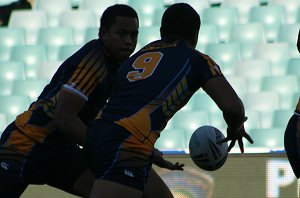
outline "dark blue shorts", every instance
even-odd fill
[[[96,120],[88,129],[85,147],[92,171],[96,178],[113,181],[132,187],[141,191],[144,191],[149,171],[152,165],[149,158],[150,153],[146,153],[143,148],[145,145],[129,132],[122,127],[111,122],[100,120]]]
[[[290,119],[286,128],[284,139],[284,144],[287,156],[295,175],[298,178],[300,178],[300,115],[298,115],[294,114]]]
[[[75,145],[62,148],[35,143],[28,137],[16,128],[15,124],[13,123],[6,128],[1,137],[0,146],[0,195],[5,197],[19,197],[12,194],[13,193],[21,194],[29,184],[47,184],[61,189],[68,192],[72,192],[73,185],[80,176],[88,169],[88,165],[86,157],[85,157],[82,149]],[[29,152],[25,153],[17,152],[17,150],[26,150]]]

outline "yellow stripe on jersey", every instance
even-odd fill
[[[218,75],[222,75],[221,69],[219,67],[210,57],[204,54],[200,53],[205,60],[207,60],[207,62],[210,68],[211,72],[214,76]]]
[[[87,96],[89,96],[97,85],[99,83],[104,79],[107,73],[107,68],[104,55],[99,56],[99,49],[94,49],[86,55],[80,63],[78,67],[73,74],[68,83],[69,84],[86,95]]]
[[[75,80],[77,79],[81,79],[82,75],[84,75],[83,73],[79,73],[79,71],[80,71],[85,67],[87,62],[93,55],[96,51],[96,49],[93,50],[86,55],[79,64],[77,69],[74,73],[70,79],[68,83],[70,83],[75,82],[76,84]]]
[[[162,105],[163,110],[164,114],[168,116],[173,115],[176,110],[176,109],[181,108],[177,105],[179,104],[187,98],[186,91],[187,93],[188,87],[186,78],[183,78],[182,80],[172,92],[170,96],[168,96],[167,100]]]
[[[78,85],[76,82],[76,84],[79,90],[85,90],[87,83],[92,84],[94,84],[97,77],[97,73],[96,72],[98,69],[97,64],[95,64],[97,61],[97,59],[102,59],[96,54],[94,54],[88,62],[87,62],[85,67],[84,68],[85,72],[82,72],[82,74],[84,74],[79,80],[80,80]],[[95,77],[93,76],[96,75]]]
[[[98,69],[94,71],[96,72],[94,79],[95,77],[95,83],[90,83],[89,86],[86,87],[87,93],[87,95],[90,95],[93,90],[94,90],[98,83],[101,83],[107,75],[107,68],[105,64],[104,59],[100,58],[102,59],[97,59],[99,60],[95,63],[95,67],[93,67]]]

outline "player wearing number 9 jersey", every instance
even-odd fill
[[[199,88],[203,88],[211,97],[221,109],[228,126],[228,135],[226,140],[232,140],[232,146],[237,139],[242,148],[242,137],[252,138],[245,132],[243,124],[245,119],[243,104],[223,75],[218,65],[208,56],[195,50],[200,26],[200,18],[196,11],[187,4],[181,3],[170,6],[165,12],[162,19],[161,32],[162,40],[156,41],[145,46],[122,65],[117,73],[113,90],[107,103],[100,113],[99,117],[88,129],[86,147],[92,170],[96,178],[90,197],[114,198],[121,197],[141,197],[147,179],[148,171],[151,166],[149,156],[157,139],[169,120],[181,108],[186,104],[191,97]]]

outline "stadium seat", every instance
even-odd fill
[[[9,61],[10,54],[11,50],[12,49],[8,47],[3,45],[0,45],[0,61]]]
[[[294,109],[286,109],[284,110],[276,110],[273,115],[273,118],[272,127],[277,127],[284,128],[286,127],[291,116],[293,115]]]
[[[205,117],[203,125],[205,125],[209,124],[214,126],[220,129],[220,130],[226,127],[226,124],[223,118],[222,113],[218,107],[214,102],[205,92],[199,91],[190,99],[189,103],[190,107],[189,111],[194,112],[206,112],[208,117],[208,123]]]
[[[214,102],[205,92],[201,92],[199,91],[191,98],[190,102],[192,102],[193,111],[202,111],[211,112],[215,112],[219,111],[219,109],[217,105]]]
[[[247,143],[249,142],[246,143],[247,147],[266,148],[267,148],[271,151],[272,150],[282,150],[284,147],[284,133],[285,129],[283,128],[270,128],[266,129],[254,129],[250,131],[250,135],[254,141],[254,143],[253,144]]]
[[[206,111],[180,111],[175,114],[171,120],[172,120],[172,128],[179,129],[184,129],[187,133],[191,133],[192,132],[199,127],[203,125],[207,125],[209,123],[209,119],[208,114]]]
[[[60,45],[58,56],[57,61],[63,61],[68,58],[72,55],[82,47],[82,45],[62,45],[61,47]]]
[[[226,77],[227,81],[229,82],[239,96],[242,98],[244,94],[248,92],[247,84],[247,80],[244,77],[240,76],[233,75],[229,75],[227,76]]]
[[[237,24],[232,26],[232,28],[230,32],[229,42],[236,42],[240,44],[241,54],[243,60],[247,60],[252,58],[253,54],[253,51],[257,44],[262,43],[266,43],[266,41],[264,33],[263,25],[259,23],[248,23],[246,24]]]
[[[73,10],[69,11],[65,11],[60,14],[59,22],[59,26],[62,27],[69,27],[73,29],[73,35],[75,43],[76,44],[83,44],[84,38],[85,29],[89,27],[96,27],[96,22],[94,13],[92,11],[84,10]]]
[[[37,44],[49,45],[53,45],[57,46],[64,45],[69,45],[73,44],[72,29],[67,27],[57,27],[53,28],[42,28],[39,30],[37,42],[39,43]]]
[[[64,11],[67,11],[72,9],[72,0],[35,0],[35,2],[33,8],[34,10],[38,10],[43,11],[47,14],[47,21],[48,27],[57,27],[59,22],[59,18],[60,14]]]
[[[46,61],[48,62],[41,63],[38,65],[37,72],[37,79],[41,79],[45,80],[50,81],[54,74],[57,70],[59,66],[60,66],[62,62],[60,61]]]
[[[160,27],[163,14],[165,12],[165,8],[161,9],[162,8],[157,8],[154,10],[152,21],[152,26]]]
[[[7,126],[8,124],[6,117],[6,114],[2,113],[0,113],[0,137],[2,133]]]
[[[213,126],[217,128],[223,132],[226,132],[227,126],[227,125],[224,119],[223,114],[221,110],[220,110],[216,112],[208,112],[209,120],[208,126],[209,125]]]
[[[300,23],[296,24],[296,23],[294,24],[284,24],[280,26],[277,39],[276,38],[276,42],[285,42],[289,43],[289,54],[291,58],[299,58],[300,56],[296,45],[297,41],[300,24]]]
[[[245,108],[249,110],[260,111],[272,111],[280,109],[279,96],[277,92],[271,91],[262,91],[260,92],[254,92],[245,94],[244,98],[244,102]]]
[[[128,0],[128,5],[132,7],[137,11],[139,18],[140,23],[140,27],[147,26],[151,26],[152,24],[153,15],[155,10],[159,9],[163,10],[164,8],[163,0],[140,1],[142,0]]]
[[[89,40],[97,39],[99,38],[98,34],[99,32],[99,28],[97,27],[88,27],[90,28],[86,28],[84,36],[84,41],[85,43],[91,41]]]
[[[293,94],[299,91],[300,91],[298,87],[298,80],[296,75],[285,75],[283,76],[275,76],[263,77],[262,80],[261,87],[261,91],[272,91],[278,93],[280,98],[280,109],[287,109],[294,108],[293,103]]]
[[[210,8],[210,0],[199,0],[201,1],[197,0],[175,0],[175,3],[180,3],[182,2],[187,3],[193,7],[200,15],[201,17],[203,13],[203,11],[205,8]]]
[[[244,95],[244,100],[243,98],[244,105],[246,110],[251,111],[255,111],[259,112],[260,116],[260,127],[263,128],[268,128],[272,126],[272,120],[274,111],[280,109],[279,94],[276,92],[267,91],[269,92],[250,92]]]
[[[0,30],[0,45],[3,46],[9,47],[17,45],[25,45],[25,36],[24,29],[22,28],[11,28],[1,27]]]
[[[261,59],[269,61],[272,69],[272,75],[286,75],[287,63],[290,57],[289,56],[289,44],[285,42],[278,42],[276,43],[271,43],[259,44],[255,47],[253,55],[253,58],[257,59]]]
[[[202,24],[212,24],[217,26],[218,30],[219,41],[222,42],[228,42],[230,33],[230,31],[233,25],[238,23],[237,9],[235,8],[215,7],[209,7],[211,8],[206,8],[203,10],[202,19]]]
[[[299,79],[297,80],[300,80],[300,55],[299,58],[293,58],[289,59],[287,65],[287,69],[286,74],[289,75],[294,75],[298,76]]]
[[[159,138],[158,139],[155,144],[155,148],[157,148],[161,151],[182,151],[186,150],[187,146],[185,140],[185,134],[183,129],[166,129],[162,131]]]
[[[141,47],[142,47],[153,41],[160,39],[160,37],[159,26],[149,26],[145,27],[140,27],[139,29],[138,42]]]
[[[12,95],[17,95],[26,96],[28,97],[30,102],[36,101],[37,98],[40,94],[45,86],[47,85],[48,81],[46,80],[42,80],[38,79],[40,80],[15,80],[13,84]]]
[[[47,58],[47,60],[52,61],[56,61],[57,59],[58,54],[59,50],[59,47],[63,45],[73,45],[74,43],[72,32],[72,29],[67,27],[56,27],[54,28],[44,28],[40,29],[38,35],[37,44],[44,45],[46,46]]]
[[[282,6],[260,6],[258,7],[252,7],[250,10],[249,18],[249,22],[262,23],[264,27],[265,37],[266,35],[266,40],[269,42],[274,42],[277,36],[280,25],[284,24],[285,23],[284,14],[284,10]]]
[[[218,33],[216,25],[212,25],[204,24],[205,25],[201,25],[201,26],[198,38],[198,42],[196,48],[198,50],[204,53],[206,52],[206,48],[207,44],[215,44],[219,43]]]
[[[283,6],[285,10],[284,15],[285,15],[286,23],[290,24],[294,24],[296,22],[297,14],[298,10],[300,6],[300,1],[298,0],[268,0],[268,6]]]
[[[24,80],[25,78],[25,67],[23,63],[21,62],[0,62],[0,81],[9,81],[20,80]]]
[[[33,10],[27,11],[29,10],[16,10],[11,13],[8,25],[9,28],[23,28],[25,31],[25,40],[27,45],[32,45],[36,44],[37,35],[40,28],[44,28],[47,27],[47,17],[45,12],[43,11]]]
[[[238,20],[240,24],[244,24],[248,23],[249,13],[251,8],[254,7],[261,5],[259,0],[249,0],[245,1],[237,0],[223,0],[221,3],[221,7],[233,7],[237,8],[238,12]]]
[[[223,44],[217,43],[219,44],[207,44],[206,51],[206,52],[220,67],[222,71],[225,75],[232,75],[234,72],[234,67],[236,63],[236,62],[241,60],[240,47],[238,43],[227,43]]]
[[[12,47],[10,55],[10,61],[18,61],[23,62],[25,66],[26,76],[27,79],[32,79],[36,78],[36,73],[37,65],[42,62],[46,62],[46,51],[45,46],[41,45],[33,45],[31,46],[16,46]]]
[[[260,114],[259,112],[254,110],[249,110],[247,108],[245,114],[248,119],[247,120],[244,124],[245,128],[247,132],[252,130],[253,129],[257,129],[261,128],[261,124],[259,123],[261,123]]]
[[[11,95],[13,84],[14,81],[0,80],[0,95],[3,96]]]
[[[244,78],[246,80],[247,90],[249,92],[256,92],[260,91],[261,87],[261,79],[266,76],[271,76],[272,74],[271,66],[268,60],[253,59],[251,60],[246,60],[238,61],[236,64],[234,74],[236,76]]]
[[[95,0],[82,0],[80,4],[79,5],[78,9],[81,10],[89,10],[95,13],[95,14],[99,19],[100,17],[106,8],[117,3],[117,0],[107,0],[103,1]]]
[[[298,100],[299,102],[300,96],[300,92],[296,92],[298,93],[294,93],[293,99],[294,103],[294,107],[296,107]]]
[[[4,113],[6,116],[7,122],[9,123],[13,121],[17,115],[27,110],[29,106],[29,100],[27,96],[19,96],[10,95],[6,96],[0,96],[0,113]]]

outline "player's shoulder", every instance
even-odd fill
[[[190,49],[193,51],[193,55],[198,59],[200,59],[200,60],[205,62],[210,65],[217,65],[215,61],[208,55],[204,53],[199,51],[196,49]]]
[[[191,49],[193,52],[193,61],[195,61],[195,64],[198,65],[204,66],[205,65],[209,67],[211,71],[214,75],[222,75],[221,69],[219,65],[208,55],[201,52],[196,49]]]

